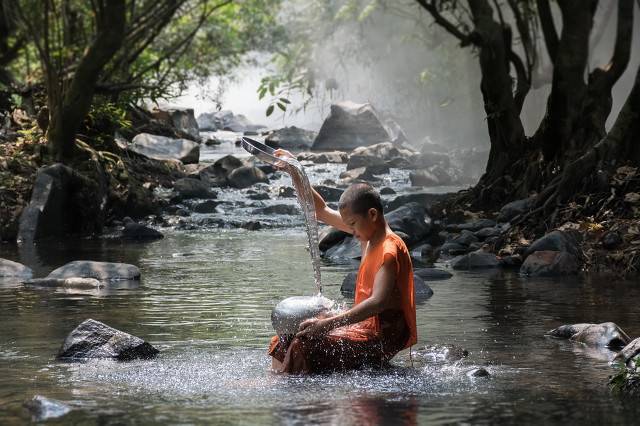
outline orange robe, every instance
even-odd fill
[[[399,292],[401,309],[388,310],[355,324],[337,328],[324,335],[299,338],[292,336],[273,336],[268,354],[282,363],[282,372],[295,373],[313,373],[382,366],[401,350],[415,344],[417,339],[413,276],[411,260],[408,250],[402,239],[392,232],[376,247],[371,247],[361,263],[356,281],[355,300],[356,305],[372,295],[375,276],[386,259],[393,259],[396,266],[396,282]]]

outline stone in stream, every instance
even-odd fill
[[[561,338],[568,338],[573,341],[582,343],[588,346],[601,347],[606,347],[612,349],[618,349],[623,347],[628,344],[631,340],[625,332],[613,322],[606,322],[599,324],[593,324],[583,323],[571,325],[564,325],[550,331],[548,335]]]
[[[158,231],[145,225],[139,224],[135,222],[129,217],[125,217],[123,220],[124,224],[124,227],[121,233],[120,237],[125,240],[135,240],[139,241],[146,240],[144,241],[163,239],[164,235]]]
[[[399,231],[409,235],[410,239],[407,246],[421,241],[430,234],[433,228],[430,218],[425,213],[424,207],[417,203],[409,203],[405,205],[385,214],[385,218],[390,228],[394,231]]]
[[[67,278],[38,278],[25,281],[23,285],[37,287],[57,287],[75,289],[98,289],[104,287],[104,283],[94,278],[74,277]]]
[[[213,199],[217,197],[217,193],[212,190],[207,182],[198,179],[188,178],[181,178],[176,181],[173,188],[175,195],[173,198],[176,201],[180,201],[188,199]]]
[[[332,163],[339,164],[347,162],[349,156],[346,152],[340,151],[330,151],[328,152],[320,152],[316,153],[312,152],[305,152],[299,153],[296,157],[298,161],[309,161],[318,164],[323,164]]]
[[[437,268],[419,268],[414,270],[414,274],[424,280],[428,281],[443,280],[450,279],[453,275],[448,271]]]
[[[555,230],[536,240],[526,249],[524,254],[525,258],[534,253],[540,251],[549,251],[566,252],[577,258],[579,254],[578,244],[576,234],[559,230]]]
[[[312,146],[312,150],[316,151],[331,150],[350,150],[362,146],[366,146],[392,140],[371,104],[358,104],[348,101],[331,104],[331,113],[325,120]]]
[[[341,196],[344,191],[341,189],[336,188],[323,185],[314,185],[313,188],[315,190],[320,194],[325,201],[330,202],[339,201]]]
[[[486,252],[482,249],[454,258],[451,262],[452,268],[456,270],[468,270],[475,269],[494,268],[499,267],[500,263],[495,254]]]
[[[306,130],[293,126],[280,129],[274,131],[265,138],[265,145],[275,148],[281,148],[289,150],[296,149],[307,149],[311,147],[316,137],[316,132]]]
[[[359,241],[348,234],[341,242],[326,249],[323,253],[323,257],[329,259],[336,261],[352,261],[356,259],[360,259],[362,256],[362,247]]]
[[[200,179],[207,182],[226,183],[227,176],[235,169],[243,166],[244,164],[241,160],[231,155],[227,155],[217,160],[214,164],[206,167],[199,171]]]
[[[284,204],[276,204],[278,205],[273,205],[253,210],[252,214],[270,214],[291,215],[297,215],[301,212],[298,207],[294,205]]]
[[[156,119],[162,121],[178,130],[187,134],[195,140],[200,140],[199,125],[194,115],[194,111],[192,108],[170,107],[168,108],[157,108],[151,111],[151,115]]]
[[[155,357],[160,351],[142,339],[111,327],[101,322],[91,319],[87,319],[75,328],[66,338],[57,356],[58,359],[67,360],[78,360],[94,358],[110,358],[119,360],[148,359]]]
[[[297,333],[300,323],[307,319],[316,317],[327,312],[333,308],[334,302],[322,296],[294,296],[283,300],[276,305],[272,311],[271,318],[272,324],[274,329],[279,336],[290,335]]]
[[[156,160],[178,160],[185,164],[198,163],[200,152],[199,144],[193,141],[186,139],[177,139],[145,133],[141,133],[134,137],[129,149],[137,153]]]
[[[0,258],[0,277],[13,277],[27,279],[31,278],[34,272],[29,268],[17,262],[12,261],[7,259]]]
[[[35,395],[33,398],[24,402],[23,406],[31,413],[33,421],[40,422],[64,416],[71,411],[70,407],[62,402],[39,395]]]
[[[130,264],[90,261],[74,261],[56,269],[49,274],[46,278],[70,278],[74,277],[93,278],[102,281],[135,280],[140,280],[140,270],[135,266]]]
[[[570,253],[562,251],[536,251],[527,257],[520,268],[520,273],[523,275],[536,277],[543,277],[574,274],[578,272],[579,268],[576,258]]]
[[[433,290],[426,284],[422,278],[414,273],[414,295],[416,299],[423,300],[429,299],[433,294]],[[343,280],[340,290],[343,295],[348,296],[353,296],[355,293],[356,280],[357,276],[357,272],[351,272],[347,274]]]
[[[268,183],[269,179],[263,171],[256,167],[250,166],[243,166],[233,170],[228,176],[227,179],[229,183],[232,187],[243,189],[258,183]]]
[[[479,367],[471,370],[467,372],[467,376],[472,377],[478,378],[479,377],[489,377],[490,373],[483,367]]]

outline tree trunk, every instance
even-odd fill
[[[50,121],[47,137],[49,144],[56,159],[61,162],[67,161],[74,154],[76,133],[89,111],[98,79],[101,71],[122,45],[126,20],[124,0],[110,0],[97,19],[97,34],[95,40],[81,60],[71,81],[67,83],[57,78],[57,73],[52,70],[48,70],[47,86],[49,99]],[[68,90],[64,89],[68,83]]]

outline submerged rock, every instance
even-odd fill
[[[147,241],[152,240],[156,240],[164,238],[164,235],[160,232],[156,230],[145,225],[139,224],[135,222],[129,218],[124,218],[124,227],[121,234],[121,238],[127,240],[135,240],[140,241],[145,240]]]
[[[535,252],[542,251],[550,251],[565,252],[570,254],[575,257],[579,256],[578,242],[575,235],[559,230],[555,230],[536,240],[526,249],[524,256],[526,257]]]
[[[49,274],[46,278],[71,278],[75,277],[92,278],[102,281],[133,280],[139,280],[140,276],[140,271],[136,266],[128,264],[91,261],[74,261],[56,269]]]
[[[94,278],[72,277],[68,278],[43,278],[31,279],[24,282],[24,285],[38,287],[56,287],[76,289],[98,289],[104,287],[104,283]]]
[[[489,377],[490,373],[484,368],[483,367],[479,367],[471,370],[466,373],[470,377]]]
[[[146,359],[155,357],[159,352],[156,348],[139,338],[92,319],[87,319],[74,329],[66,338],[57,356],[58,359],[71,360],[77,360],[93,358],[111,358],[119,360]]]
[[[17,262],[1,258],[0,259],[0,277],[11,277],[22,278],[27,279],[32,277],[33,271],[29,268]]]
[[[552,251],[536,251],[527,257],[520,268],[520,273],[529,276],[537,276],[541,277],[548,276],[568,275],[577,273],[579,268],[576,258],[568,252]]]
[[[422,279],[427,281],[432,280],[432,281],[439,280],[445,280],[451,278],[453,275],[449,272],[445,270],[437,268],[420,268],[414,270],[414,274]]]
[[[41,422],[50,419],[61,417],[65,415],[71,411],[71,407],[60,401],[44,397],[45,396],[37,395],[31,399],[24,402],[24,407],[31,413],[33,421]]]
[[[570,325],[563,325],[548,332],[548,335],[559,338],[567,338],[573,341],[582,343],[589,346],[600,347],[606,347],[612,349],[617,349],[622,348],[630,342],[631,340],[625,332],[613,322],[607,322],[599,324],[582,323]]]
[[[362,146],[366,146],[392,140],[371,104],[358,104],[348,101],[331,104],[331,114],[325,120],[311,148],[316,151],[327,150],[350,150]]]

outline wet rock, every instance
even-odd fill
[[[385,216],[387,223],[392,230],[402,232],[410,236],[410,240],[409,245],[419,242],[429,235],[433,228],[431,220],[425,213],[424,207],[417,203],[409,203],[386,214]]]
[[[24,286],[43,287],[54,287],[78,289],[98,289],[104,287],[104,283],[94,278],[72,277],[68,278],[41,278],[31,279],[24,282]]]
[[[412,186],[417,186],[428,187],[442,185],[438,179],[434,174],[427,170],[421,170],[410,173],[409,178]]]
[[[215,162],[214,164],[203,169],[199,173],[200,179],[206,182],[221,182],[226,183],[227,176],[234,170],[244,165],[241,160],[231,155],[226,155]]]
[[[319,133],[313,144],[312,149],[316,151],[327,150],[350,150],[362,146],[366,146],[392,140],[373,107],[369,104],[357,104],[349,101],[345,101],[331,105],[331,111],[329,117],[324,121]]]
[[[525,260],[520,269],[521,274],[529,276],[553,276],[575,274],[579,269],[576,257],[567,252],[553,251],[544,250],[546,251],[537,251],[528,256]]]
[[[212,199],[217,197],[216,193],[210,189],[210,187],[207,183],[197,179],[189,178],[180,178],[174,184],[175,201],[179,201],[189,199]]]
[[[444,153],[439,153],[431,151],[426,151],[414,155],[410,157],[409,164],[407,168],[422,169],[427,169],[437,165],[446,168],[450,167],[451,163],[449,155]]]
[[[350,170],[362,167],[378,166],[387,167],[384,159],[374,156],[370,155],[356,154],[352,154],[349,158],[347,165],[347,170]]]
[[[377,178],[364,167],[350,170],[341,173],[339,176],[343,183],[348,184],[361,181],[370,182],[378,181],[380,179]]]
[[[516,254],[517,255],[511,255],[505,256],[500,258],[500,266],[504,268],[520,268],[523,262],[522,258],[520,255]]]
[[[323,152],[319,153],[309,152],[304,152],[297,155],[297,161],[309,161],[318,164],[336,163],[337,164],[344,163],[348,161],[349,156],[346,152],[340,151],[332,151],[328,152]]]
[[[485,368],[481,367],[480,368],[476,368],[471,370],[467,372],[467,376],[472,377],[477,377],[475,378],[482,377],[488,377],[491,375],[490,374]]]
[[[289,150],[302,149],[307,149],[311,147],[316,137],[316,132],[306,130],[293,126],[280,129],[274,131],[265,138],[265,144],[274,148],[281,148]]]
[[[453,275],[449,272],[445,270],[437,268],[420,268],[414,270],[414,274],[424,280],[428,281],[443,280],[450,279]]]
[[[40,168],[37,172],[30,201],[21,213],[17,237],[18,242],[22,242],[28,244],[41,239],[66,236],[70,234],[89,234],[101,231],[104,221],[104,201],[106,197],[106,191],[104,186],[66,166],[60,163]]]
[[[127,240],[156,240],[164,238],[164,235],[160,232],[154,229],[144,225],[136,223],[128,217],[124,219],[124,227],[121,233],[120,238]]]
[[[424,281],[420,276],[414,274],[414,296],[418,299],[425,300],[429,298],[433,295],[433,291]],[[355,293],[355,289],[357,276],[357,272],[351,272],[347,274],[343,280],[340,290],[344,296],[353,296]]]
[[[71,411],[71,407],[60,401],[44,397],[45,396],[37,395],[31,399],[24,402],[23,406],[30,412],[33,421],[40,422],[64,416]]]
[[[362,248],[359,241],[351,236],[346,236],[341,242],[330,247],[321,254],[326,258],[337,261],[343,261],[345,260],[350,261],[356,259],[360,259],[362,255]]]
[[[31,278],[34,272],[29,268],[17,262],[1,258],[0,259],[0,277],[13,277],[27,279]]]
[[[204,143],[207,146],[215,146],[223,144],[221,143],[223,142],[219,139],[214,137],[209,137],[211,138],[206,139]]]
[[[387,187],[384,187],[379,191],[380,195],[391,195],[396,194],[396,191],[391,188]]]
[[[257,221],[246,221],[248,222],[244,222],[239,226],[242,228],[252,231],[254,231],[262,229],[262,225],[261,222]]]
[[[198,163],[199,160],[200,148],[197,142],[185,139],[177,139],[145,133],[141,133],[134,137],[129,149],[144,156],[158,160],[178,160],[185,164]]]
[[[278,190],[278,196],[284,198],[294,198],[296,197],[296,193],[294,188],[292,187],[280,187]]]
[[[95,358],[111,358],[123,361],[137,359],[149,359],[155,357],[159,352],[156,348],[139,338],[92,319],[87,319],[75,328],[66,338],[57,356],[58,359],[69,360],[77,360]]]
[[[385,204],[385,211],[392,211],[400,207],[409,203],[417,203],[421,205],[425,208],[427,208],[431,206],[437,202],[443,200],[446,196],[443,194],[436,194],[424,192],[416,192],[414,193],[406,194],[398,196],[388,203]]]
[[[270,214],[291,215],[296,215],[300,214],[300,210],[296,206],[287,204],[276,204],[278,205],[273,205],[257,209],[253,211],[253,214]]]
[[[258,193],[254,194],[250,194],[247,198],[253,200],[266,200],[270,199],[270,197],[268,193]]]
[[[614,361],[618,361],[622,362],[632,371],[637,371],[640,367],[640,338],[636,338],[630,342],[620,350],[620,352],[615,356]]]
[[[233,170],[228,176],[227,180],[232,187],[239,188],[246,188],[257,183],[268,183],[268,179],[264,172],[256,167],[247,166],[243,166]]]
[[[527,212],[534,206],[535,201],[535,197],[530,197],[528,198],[514,201],[504,205],[501,209],[498,216],[497,221],[500,222],[508,222],[517,216]]]
[[[485,227],[475,232],[474,234],[478,239],[483,240],[487,239],[488,238],[497,236],[501,235],[502,231],[500,228],[496,227]]]
[[[468,254],[457,257],[451,261],[452,268],[456,270],[465,270],[489,268],[495,268],[500,266],[499,262],[495,254],[486,252],[482,250],[479,250],[468,253]]]
[[[256,165],[256,167],[268,175],[270,174],[274,174],[274,178],[280,177],[278,176],[280,175],[276,174],[276,170],[275,167],[269,164],[261,164],[263,163]]]
[[[322,253],[327,250],[331,247],[343,241],[349,234],[338,229],[333,227],[329,227],[320,234],[319,239],[319,248]]]
[[[199,126],[194,115],[194,110],[191,108],[186,108],[170,107],[168,108],[155,109],[151,111],[151,115],[156,119],[162,121],[178,130],[191,136],[195,140],[200,140]]]
[[[450,224],[445,227],[446,231],[460,232],[466,230],[473,232],[478,231],[484,228],[492,227],[496,227],[496,222],[490,219],[480,219],[475,221],[459,224]]]
[[[478,241],[478,239],[474,234],[474,233],[468,230],[462,230],[460,234],[452,238],[451,242],[465,246],[469,246],[470,244]]]
[[[454,256],[462,254],[469,252],[469,247],[457,243],[451,242],[446,242],[440,247],[440,251],[442,254],[446,254]]]
[[[389,173],[390,169],[388,168],[390,167],[385,164],[381,164],[379,165],[375,165],[367,166],[365,169],[365,173],[371,175],[380,175]]]
[[[558,230],[555,230],[536,240],[526,249],[524,254],[525,258],[535,252],[542,251],[555,251],[568,253],[577,258],[579,254],[578,244],[575,236],[566,232]]]
[[[561,338],[568,338],[573,341],[596,347],[606,347],[612,349],[620,349],[626,346],[631,340],[625,332],[613,322],[607,322],[598,324],[591,324],[585,323],[569,325],[563,325],[547,333],[551,336]]]
[[[403,148],[399,148],[391,142],[384,142],[367,146],[361,146],[353,150],[350,160],[353,158],[362,157],[365,162],[364,166],[383,164],[388,161],[398,158],[408,158],[412,156],[414,152]]]
[[[193,211],[197,213],[206,214],[215,213],[217,207],[220,203],[220,202],[212,200],[208,200],[197,204],[193,207]]]
[[[71,278],[75,277],[92,278],[102,281],[133,280],[140,280],[140,270],[135,266],[130,264],[90,261],[73,261],[56,269],[49,274],[46,278]]]
[[[322,196],[325,201],[330,202],[338,202],[341,196],[344,191],[340,189],[323,185],[316,185],[312,187]]]
[[[296,334],[299,329],[300,323],[307,319],[319,316],[332,308],[335,302],[332,301],[322,296],[294,296],[283,300],[276,305],[272,311],[271,318],[273,328],[279,336]]]
[[[605,249],[610,250],[614,249],[618,247],[622,244],[623,240],[619,233],[615,231],[605,233],[601,240],[602,244]]]
[[[201,113],[197,118],[197,123],[200,131],[214,131],[218,130],[215,117],[215,113]]]

